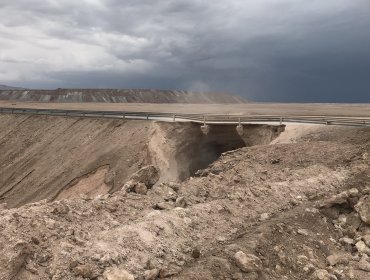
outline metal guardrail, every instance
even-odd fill
[[[258,123],[276,123],[280,124],[287,123],[296,123],[319,124],[332,125],[355,126],[370,127],[370,117],[365,118],[355,117],[314,116],[289,116],[267,115],[263,115],[213,114],[192,114],[170,113],[148,112],[134,112],[112,111],[71,110],[47,109],[15,108],[6,108],[0,107],[0,113],[7,114],[49,115],[54,116],[60,116],[100,118],[126,119],[137,120],[152,120],[170,122],[190,122],[202,124],[215,124],[238,125]]]

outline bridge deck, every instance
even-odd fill
[[[77,104],[45,103],[8,103],[0,102],[0,113],[11,114],[22,114],[43,115],[100,118],[132,119],[143,120],[152,120],[170,122],[186,122],[229,125],[259,123],[279,124],[288,123],[299,123],[356,126],[370,126],[370,106],[367,104],[363,105],[359,104],[350,105],[334,104],[299,104],[295,106],[292,104],[265,104],[264,108],[262,104],[251,104],[219,105],[215,104],[207,105],[194,104],[191,106],[186,106],[182,104],[142,104],[138,105],[120,104],[111,104],[107,105],[101,104],[78,104],[81,109],[72,109],[77,107]],[[310,114],[291,114],[296,111],[297,106],[305,106],[304,113],[311,108]],[[156,108],[160,110],[161,106],[172,109],[178,109],[178,111],[166,112],[156,112],[152,110]],[[289,114],[263,114],[268,107],[272,108],[272,112],[276,113],[276,111],[283,113],[285,109]],[[235,107],[233,112],[243,109],[241,113],[226,113],[224,112],[231,109]],[[323,112],[326,111],[330,114],[313,115],[314,112]],[[203,113],[194,113],[199,110],[198,105],[203,107]],[[214,108],[220,108],[219,113],[214,113]],[[339,110],[341,114],[335,116],[333,113]],[[263,108],[263,110],[256,108],[252,109],[253,105]],[[129,108],[132,110],[116,110],[119,108],[125,109]],[[137,109],[151,109],[146,111],[141,111]],[[188,108],[191,113],[184,113]],[[250,107],[251,111],[245,111]],[[97,110],[101,108],[106,110]]]

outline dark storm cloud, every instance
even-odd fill
[[[127,1],[109,0],[60,1],[44,0],[0,1],[0,82],[32,87],[117,87],[156,88],[225,91],[242,95],[248,98],[261,101],[370,102],[370,2],[366,0],[253,0],[211,1],[195,0]]]

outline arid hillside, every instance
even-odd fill
[[[29,102],[55,102],[59,103],[84,102],[97,102],[120,103],[197,103],[242,103],[246,102],[243,98],[226,94],[216,93],[208,93],[185,91],[163,90],[137,89],[67,89],[45,90],[16,90],[12,89],[4,90],[0,90],[0,100],[26,101]]]
[[[26,89],[18,87],[14,87],[0,84],[0,90],[26,90]]]

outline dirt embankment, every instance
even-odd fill
[[[370,130],[332,127],[329,131],[322,129],[308,132],[292,141],[282,133],[280,138],[281,144],[246,147],[224,153],[219,159],[203,170],[181,183],[166,182],[154,185],[140,182],[134,188],[126,187],[110,195],[100,196],[94,199],[84,198],[66,199],[50,203],[42,202],[26,205],[20,208],[0,210],[0,279],[105,279],[155,279],[159,278],[178,279],[277,279],[325,279],[368,279],[370,268],[370,243],[369,176]],[[154,168],[144,168],[141,173],[146,174]]]
[[[106,120],[50,117],[0,115],[0,202],[7,202],[10,207],[17,206],[43,199],[53,199],[64,189],[77,184],[80,180],[105,167],[100,173],[102,183],[107,184],[101,188],[114,190],[124,183],[127,178],[142,166],[148,163],[148,158],[146,146],[151,123],[140,121],[127,122]]]
[[[54,117],[46,116],[0,115],[0,202],[7,203],[10,208],[45,199],[49,200],[67,198],[83,195],[91,197],[119,190],[133,173],[145,165],[153,164],[161,168],[161,181],[167,180],[180,181],[185,179],[218,158],[221,153],[232,149],[259,144],[266,144],[279,135],[281,128],[266,126],[249,126],[244,129],[249,132],[241,138],[236,132],[235,127],[212,127],[210,134],[206,136],[201,133],[199,124],[158,123],[145,121],[131,121]]]
[[[180,103],[184,104],[189,103],[203,104],[216,103],[244,103],[247,101],[241,97],[218,93],[211,93],[184,91],[164,90],[136,89],[68,89],[46,90],[25,90],[14,89],[2,90],[0,89],[0,100],[9,100],[23,102],[52,102],[61,103],[80,102],[84,103],[92,102],[115,103]]]

